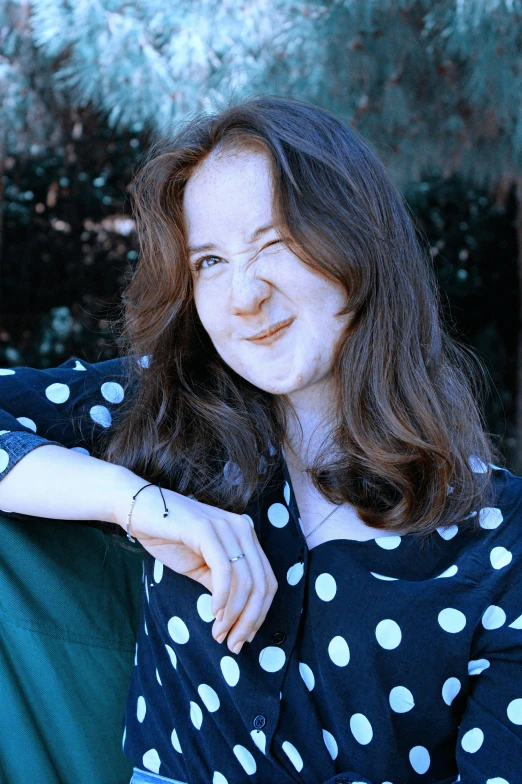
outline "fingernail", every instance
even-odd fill
[[[255,636],[256,632],[253,632],[247,639],[248,642],[251,642]]]
[[[224,614],[224,609],[220,609],[216,615],[216,617],[215,615],[217,621],[220,622],[222,621]]]
[[[238,654],[240,651],[242,647],[243,643],[241,642],[239,643],[237,643],[232,649],[234,653]]]
[[[225,632],[220,635],[220,636],[216,638],[218,643],[222,643],[226,636],[226,632]]]

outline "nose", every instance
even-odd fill
[[[235,315],[239,315],[243,313],[250,313],[258,311],[260,306],[271,295],[271,284],[266,280],[258,275],[254,269],[254,263],[243,267],[239,265],[234,269],[230,283],[229,298],[231,312]]]

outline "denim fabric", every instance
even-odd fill
[[[159,784],[160,782],[164,782],[168,784],[186,784],[186,782],[182,782],[176,779],[172,779],[134,767],[133,770],[133,775],[129,784]]]

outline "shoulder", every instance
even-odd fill
[[[492,478],[492,497],[488,504],[477,511],[480,529],[469,545],[474,566],[473,570],[475,577],[479,579],[481,588],[486,591],[499,589],[507,583],[516,582],[522,577],[522,478],[508,470],[494,467]]]
[[[517,475],[506,469],[493,467],[492,484],[494,496],[491,505],[478,510],[480,527],[490,534],[489,539],[496,544],[515,547],[518,552],[522,552],[522,477]]]

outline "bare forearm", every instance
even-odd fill
[[[23,457],[0,481],[0,509],[38,517],[71,520],[97,520],[122,524],[121,512],[116,515],[121,504],[130,503],[132,495],[145,481],[123,467],[56,445],[46,445],[35,448]]]

